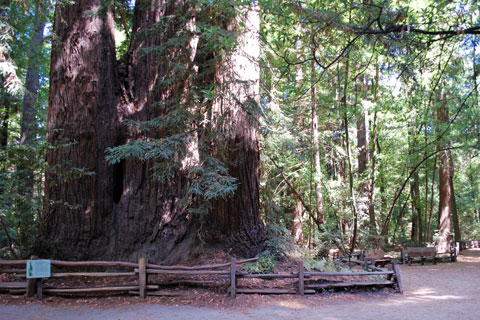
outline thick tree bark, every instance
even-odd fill
[[[103,0],[81,0],[72,5],[57,6],[54,29],[58,39],[53,46],[47,139],[52,145],[65,144],[48,152],[47,161],[51,167],[58,167],[47,175],[45,206],[41,222],[38,248],[46,255],[78,259],[94,258],[135,260],[140,255],[147,255],[152,262],[173,263],[191,256],[201,243],[198,237],[200,222],[181,201],[188,187],[187,169],[198,161],[198,134],[192,133],[187,148],[185,159],[175,159],[182,164],[167,181],[159,182],[152,178],[152,170],[157,162],[153,160],[142,161],[128,158],[114,165],[108,165],[105,159],[105,149],[140,139],[162,139],[168,134],[167,129],[152,129],[147,136],[144,132],[127,128],[124,124],[125,119],[140,121],[151,120],[161,116],[168,116],[170,109],[179,105],[194,105],[188,102],[192,76],[196,71],[196,52],[198,41],[193,32],[195,25],[195,12],[189,1],[137,0],[135,6],[131,45],[126,55],[117,64],[115,57],[112,14],[108,8],[97,15],[85,15],[86,11],[95,11],[103,4]],[[257,253],[263,241],[264,229],[259,216],[258,192],[259,176],[259,156],[256,135],[248,114],[237,101],[245,103],[250,92],[242,94],[240,87],[226,87],[234,91],[236,99],[225,99],[220,112],[233,114],[228,145],[229,174],[238,179],[239,188],[231,199],[217,202],[208,223],[222,234],[213,241],[227,238],[229,244],[245,255]],[[181,48],[171,45],[160,54],[146,49],[158,49],[181,32],[190,36]],[[253,76],[254,88],[258,91],[258,72],[245,72],[235,58],[231,58],[234,68],[225,63],[222,71],[234,70],[237,74]],[[174,72],[174,64],[184,65],[183,72]],[[190,196],[188,203],[196,201]]]
[[[217,201],[212,212],[209,225],[223,234],[227,243],[233,247],[238,254],[251,255],[257,253],[262,249],[265,236],[265,231],[259,215],[259,187],[260,159],[256,128],[255,116],[259,103],[259,82],[260,72],[258,63],[260,52],[259,34],[260,20],[259,13],[256,8],[245,8],[235,22],[230,20],[228,28],[237,34],[238,47],[221,62],[216,75],[216,81],[219,85],[221,94],[214,103],[212,112],[213,122],[217,130],[224,131],[227,156],[225,158],[229,166],[229,174],[237,179],[238,186],[234,197],[224,200]],[[245,25],[244,30],[239,29],[240,24]],[[226,118],[218,122],[219,116]]]
[[[127,159],[114,165],[113,202],[114,217],[112,222],[119,231],[107,235],[108,239],[116,244],[112,249],[119,252],[127,259],[136,259],[136,255],[147,255],[151,261],[160,261],[171,263],[187,258],[199,243],[195,233],[196,220],[180,202],[188,187],[186,173],[181,169],[176,170],[173,178],[163,183],[157,182],[151,175],[156,162],[154,160],[142,161],[135,159]],[[189,79],[188,74],[193,67],[192,62],[195,56],[196,44],[191,34],[186,41],[187,45],[180,50],[165,49],[165,54],[169,54],[168,58],[185,66],[184,73],[173,74],[172,67],[164,56],[154,52],[146,54],[146,50],[164,45],[166,41],[177,33],[185,32],[195,21],[195,13],[188,2],[156,0],[136,1],[130,49],[120,63],[119,68],[120,91],[122,95],[119,102],[120,117],[136,121],[145,121],[168,115],[172,104],[161,102],[174,100],[181,104]],[[152,129],[148,135],[132,130],[127,132],[125,128],[119,131],[115,142],[115,146],[141,139],[163,139],[167,133],[165,129]],[[184,19],[172,19],[158,30],[165,16],[184,15]],[[177,79],[171,84],[164,84],[164,80]]]
[[[46,175],[44,210],[41,219],[39,238],[39,245],[45,256],[53,255],[59,257],[83,259],[94,257],[108,256],[106,245],[108,241],[104,232],[115,232],[115,226],[110,224],[107,231],[103,227],[111,214],[113,203],[112,191],[113,168],[107,165],[104,155],[105,148],[115,145],[118,116],[115,93],[115,51],[113,35],[113,21],[110,11],[103,17],[85,15],[86,11],[95,11],[100,8],[101,0],[81,0],[71,5],[57,4],[54,23],[54,33],[56,37],[53,42],[51,62],[47,142],[56,148],[47,151],[46,159],[51,168]]]

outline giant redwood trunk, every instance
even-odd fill
[[[103,17],[86,15],[85,12],[99,10],[100,0],[83,0],[71,5],[57,5],[54,24],[54,33],[56,37],[53,43],[51,61],[47,140],[54,148],[47,152],[46,160],[50,167],[46,177],[44,210],[41,218],[40,235],[40,244],[45,253],[68,258],[83,258],[102,255],[108,242],[105,233],[104,226],[112,214],[114,169],[107,165],[104,155],[105,148],[114,145],[118,128],[118,112],[116,108],[117,99],[115,95],[116,76],[115,63],[115,49],[113,36],[113,20],[110,12]]]
[[[48,142],[56,146],[47,153],[47,160],[51,169],[46,178],[45,203],[38,244],[39,254],[74,259],[94,258],[135,260],[139,255],[147,255],[151,261],[170,263],[187,258],[199,248],[199,219],[180,203],[188,184],[184,168],[179,167],[167,181],[156,181],[151,177],[154,160],[142,161],[130,158],[110,166],[105,159],[105,149],[140,139],[160,139],[167,133],[159,128],[150,131],[148,136],[125,125],[125,120],[144,121],[167,115],[172,101],[184,103],[189,98],[188,91],[191,87],[191,76],[197,70],[195,53],[198,42],[193,32],[181,48],[174,47],[159,54],[149,49],[161,47],[171,37],[194,28],[195,12],[189,1],[136,0],[130,49],[120,61],[115,60],[112,13],[109,8],[102,8],[98,15],[84,14],[101,8],[102,0],[79,0],[72,5],[56,6],[54,31],[58,38],[52,49],[51,80],[48,121]],[[247,256],[259,251],[264,234],[258,206],[259,154],[255,130],[246,113],[234,102],[247,100],[247,95],[233,101],[224,98],[223,108],[216,112],[232,113],[231,136],[225,157],[230,160],[230,175],[237,178],[238,188],[234,196],[216,204],[207,220],[209,227],[217,232],[212,239],[217,242],[223,240]],[[258,94],[259,68],[248,71],[251,82],[248,87],[249,93]],[[186,70],[178,76],[165,61],[169,59]],[[199,161],[194,149],[183,163]],[[189,149],[195,148],[197,135],[193,134]],[[232,66],[221,62],[222,69],[229,71]],[[164,81],[175,76],[176,81]],[[174,15],[181,15],[182,19],[176,19]],[[232,92],[237,97],[241,92]]]
[[[238,188],[234,197],[224,200],[218,201],[212,211],[210,223],[211,227],[226,236],[226,241],[235,247],[235,251],[240,254],[248,255],[261,250],[264,239],[265,231],[259,215],[259,177],[260,169],[259,148],[256,135],[256,114],[259,101],[259,76],[260,72],[258,63],[260,54],[259,33],[260,19],[258,11],[252,8],[243,9],[236,21],[228,21],[228,28],[237,35],[238,47],[224,59],[219,67],[215,77],[221,93],[217,98],[212,109],[212,121],[225,135],[227,149],[226,160],[229,166],[230,174],[238,179]]]

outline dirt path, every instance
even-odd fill
[[[244,319],[297,319],[301,320],[316,319],[328,320],[347,319],[386,319],[390,320],[403,319],[438,320],[475,320],[480,319],[480,249],[472,249],[464,252],[457,263],[449,263],[407,266],[401,266],[405,295],[393,294],[362,295],[356,294],[348,294],[326,297],[319,295],[312,297],[288,297],[268,298],[252,296],[240,296],[228,306],[213,307],[169,306],[145,303],[137,303],[130,305],[114,305],[100,308],[88,305],[56,306],[36,302],[27,305],[15,304],[0,305],[0,320],[32,319],[30,320],[57,319],[81,320],[96,319],[106,320],[129,319],[143,319],[147,320],[160,319],[203,319],[208,320],[227,319],[231,320]]]

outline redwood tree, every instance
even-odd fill
[[[438,216],[438,227],[439,231],[438,248],[439,252],[444,252],[449,249],[449,245],[451,229],[451,212],[452,198],[454,197],[450,174],[449,161],[449,156],[450,150],[443,150],[441,149],[449,146],[449,141],[440,137],[437,148],[440,152],[439,157],[439,193]],[[449,119],[447,101],[445,95],[445,89],[441,88],[439,95],[439,106],[437,110],[437,118],[439,125],[444,125],[448,123]]]
[[[204,239],[230,246],[242,255],[251,255],[260,251],[264,235],[264,228],[259,216],[258,192],[259,170],[259,154],[255,128],[255,113],[251,111],[258,101],[259,70],[241,55],[240,51],[258,50],[258,38],[249,31],[249,23],[255,20],[255,10],[244,10],[237,18],[233,9],[225,18],[216,12],[218,8],[193,1],[137,0],[134,8],[130,47],[119,62],[115,56],[113,9],[100,0],[80,0],[72,4],[58,4],[55,13],[54,32],[56,36],[52,51],[47,140],[53,147],[46,155],[50,170],[46,178],[45,207],[41,220],[38,248],[41,254],[70,258],[136,259],[138,255],[144,254],[154,261],[171,263],[188,257],[199,248]],[[223,47],[219,48],[208,41],[208,37],[197,37],[202,31],[212,37],[222,35]],[[226,191],[215,188],[223,183],[227,186]],[[218,19],[216,28],[207,25]],[[234,74],[232,79],[221,78],[227,74]]]

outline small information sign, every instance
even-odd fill
[[[51,273],[51,264],[50,260],[27,260],[26,278],[46,278],[50,277]]]

